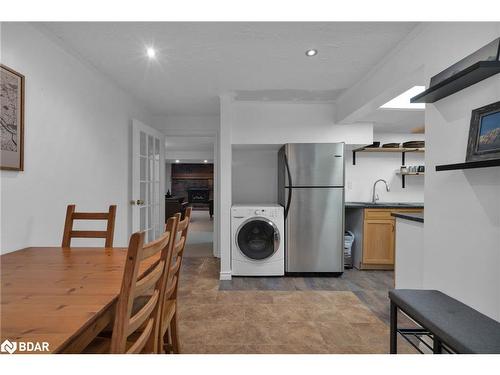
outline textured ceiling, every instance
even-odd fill
[[[91,22],[63,23],[42,23],[40,27],[58,38],[62,43],[112,79],[120,86],[149,107],[155,115],[176,114],[215,114],[219,112],[218,95],[232,91],[245,100],[281,100],[334,101],[342,91],[355,83],[415,27],[416,23],[361,23],[357,22],[303,23],[215,23],[121,23],[115,22],[95,23]],[[145,56],[145,47],[153,44],[158,51],[157,61],[150,62]],[[316,48],[319,52],[317,56],[311,58],[305,57],[305,49]]]

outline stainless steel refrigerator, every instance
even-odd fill
[[[339,275],[344,271],[343,259],[344,229],[344,143],[325,143],[321,144],[305,143],[285,144],[278,153],[278,196],[280,204],[285,208],[285,270],[287,274],[300,273],[325,273]]]

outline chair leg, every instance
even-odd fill
[[[170,343],[170,329],[167,329],[161,340],[162,341],[161,345],[164,353],[167,354],[171,354],[172,350],[172,347]]]
[[[433,354],[442,354],[442,344],[440,340],[438,338],[434,336],[433,341]]]
[[[390,305],[390,354],[397,354],[397,314],[398,310],[397,305],[393,302],[391,300]]]
[[[170,324],[170,330],[173,353],[175,354],[179,354],[180,353],[179,349],[178,328],[177,316],[177,312],[175,312],[172,318],[172,320]]]

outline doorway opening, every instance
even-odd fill
[[[215,195],[214,188],[215,184],[214,167],[214,137],[176,136],[167,136],[166,147],[165,176],[166,177],[165,219],[178,212],[183,212],[188,206],[192,207],[192,217],[184,257],[214,257],[214,214]]]

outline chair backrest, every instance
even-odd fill
[[[171,255],[176,232],[178,218],[171,218],[167,224],[170,229],[166,231],[157,239],[143,246],[144,233],[140,231],[131,235],[126,261],[120,294],[117,304],[111,344],[111,353],[157,353],[157,342],[160,320],[160,304],[164,282],[169,268],[168,261]],[[140,310],[135,312],[133,308],[135,299],[142,298]],[[140,272],[143,267],[145,262],[147,267],[145,273]]]
[[[116,205],[110,205],[108,212],[75,212],[76,206],[74,205],[68,205],[66,215],[65,224],[62,242],[62,247],[70,247],[72,238],[105,238],[105,247],[112,247],[113,245],[114,230],[116,211]],[[73,222],[76,220],[107,220],[107,225],[106,230],[97,231],[87,230],[73,230]]]
[[[171,259],[166,286],[166,290],[164,294],[164,301],[172,299],[176,299],[180,270],[182,262],[183,254],[186,244],[189,226],[191,219],[192,208],[188,207],[185,212],[184,219],[180,220],[181,216],[180,212],[173,216],[179,220],[176,231],[177,233],[175,241],[173,245]]]

